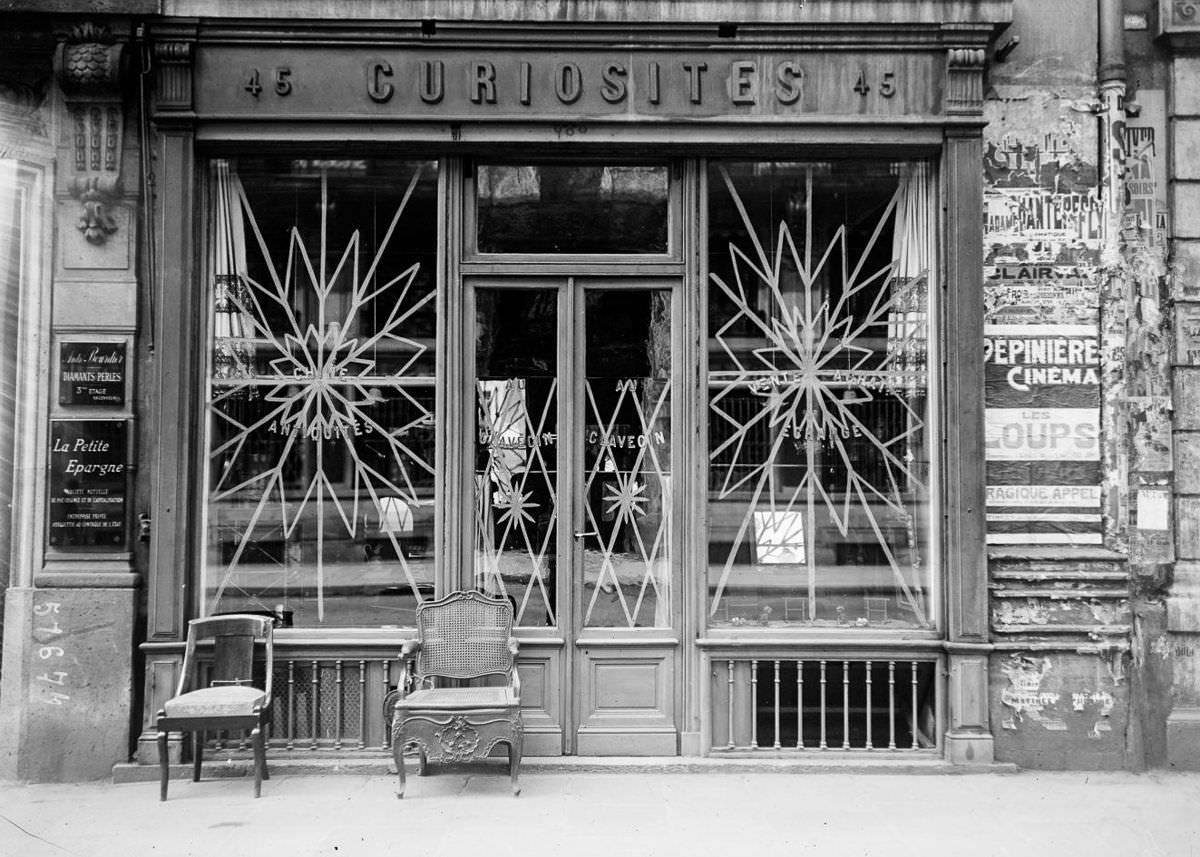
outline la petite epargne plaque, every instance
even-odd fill
[[[63,405],[84,406],[121,406],[125,404],[127,384],[127,355],[125,342],[67,341],[60,344],[59,381],[59,403]]]
[[[128,423],[124,420],[63,420],[51,420],[49,468],[49,546],[60,549],[107,549],[122,550],[127,547],[128,447]]]

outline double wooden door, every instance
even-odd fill
[[[544,754],[673,754],[678,752],[677,658],[680,615],[676,480],[676,281],[668,278],[563,276],[540,278],[481,278],[468,282],[467,323],[473,328],[474,354],[467,367],[474,410],[471,585],[512,601],[522,644],[521,670],[528,752]]]

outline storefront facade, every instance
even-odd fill
[[[1046,340],[1011,313],[985,335],[985,272],[1016,267],[985,255],[985,76],[1013,4],[949,0],[932,3],[604,3],[576,6],[426,2],[419,13],[341,16],[336,4],[174,2],[108,32],[67,35],[59,48],[59,158],[72,158],[55,204],[92,213],[55,257],[52,316],[40,345],[42,422],[23,455],[40,471],[31,527],[48,535],[11,574],[5,634],[24,640],[21,665],[3,678],[30,702],[12,714],[34,744],[81,728],[79,708],[130,722],[115,761],[156,762],[152,717],[176,685],[188,619],[224,612],[267,612],[278,618],[273,753],[381,754],[389,740],[383,705],[418,603],[457,588],[476,588],[512,602],[520,644],[527,756],[892,754],[980,765],[996,760],[997,719],[1038,689],[998,685],[996,580],[989,576],[988,543],[1011,551],[992,483],[989,462],[1020,460],[1037,439],[1010,437],[986,397],[985,363],[1024,365],[1000,348],[1045,348],[1034,362],[1100,391],[1097,338],[1069,333]],[[111,85],[71,78],[75,46],[103,45],[115,58]],[[52,630],[104,628],[72,652]],[[1096,434],[1068,420],[1068,439],[1083,448]],[[105,193],[105,170],[124,172],[122,191]],[[19,777],[63,776],[31,764]]]
[[[980,131],[983,54],[1002,8],[916,14],[901,26],[850,26],[848,8],[806,9],[801,27],[706,7],[704,23],[664,19],[623,3],[618,17],[572,21],[418,20],[388,26],[257,21],[155,27],[156,51],[173,55],[158,73],[159,174],[180,204],[162,209],[161,242],[192,242],[194,262],[162,271],[161,345],[178,351],[162,392],[148,626],[149,706],[170,681],[183,622],[193,614],[247,609],[284,611],[297,649],[287,672],[289,741],[376,745],[373,711],[389,677],[387,659],[422,598],[474,586],[513,601],[521,638],[528,753],[692,755],[726,747],[898,747],[990,758],[986,705],[984,584],[979,461],[978,361],[960,362],[945,336],[978,328],[979,243],[956,223],[978,221]]]

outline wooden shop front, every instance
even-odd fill
[[[462,587],[508,597],[518,618],[527,754],[692,755],[733,751],[890,749],[981,761],[990,758],[983,509],[981,120],[986,49],[1007,3],[603,3],[589,5],[424,3],[429,13],[404,20],[338,19],[314,3],[287,19],[284,4],[254,4],[247,18],[168,18],[152,27],[154,187],[153,550],[146,639],[146,723],[173,685],[187,618],[230,611],[271,611],[280,621],[274,746],[347,752],[388,746],[380,706],[420,601]]]

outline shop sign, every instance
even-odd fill
[[[68,341],[60,343],[59,384],[58,400],[61,405],[84,406],[121,406],[125,405],[127,377],[126,342]]]
[[[88,420],[59,419],[51,421],[49,465],[49,491],[48,540],[50,547],[65,550],[123,549],[127,546],[128,442],[128,422],[124,420]]]
[[[204,49],[198,59],[197,113],[220,116],[312,118],[334,116],[408,119],[556,117],[587,120],[635,116],[717,118],[806,114],[895,116],[939,113],[941,106],[940,76],[946,59],[934,51],[918,53],[730,50],[620,50],[591,48],[540,52],[517,48],[394,48],[213,45]]]

